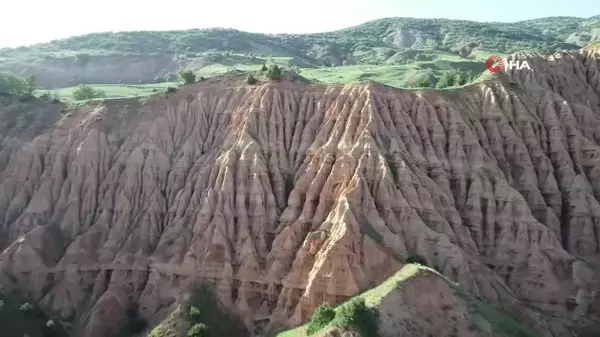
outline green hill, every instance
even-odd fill
[[[446,71],[472,72],[464,78],[473,79],[485,70],[484,60],[491,55],[503,56],[521,49],[548,53],[560,50],[577,49],[600,39],[600,17],[596,16],[591,18],[553,17],[511,23],[481,22],[441,19],[385,18],[340,30],[315,34],[261,34],[221,28],[174,31],[140,31],[88,34],[25,47],[0,49],[0,70],[21,76],[35,75],[39,89],[58,89],[57,96],[69,98],[74,86],[83,83],[95,85],[130,85],[126,88],[107,88],[116,93],[112,97],[124,97],[150,94],[155,88],[130,86],[156,84],[161,88],[172,85],[163,83],[178,81],[178,70],[191,68],[198,76],[209,77],[233,71],[257,71],[266,63],[275,63],[297,72],[309,79],[326,83],[345,83],[363,80],[370,80],[397,87],[434,87]],[[461,79],[456,85],[467,83]]]
[[[239,53],[250,53],[297,58],[308,62],[340,64],[350,55],[357,55],[360,62],[384,62],[400,49],[456,51],[466,47],[491,50],[501,53],[511,53],[518,50],[529,49],[546,52],[581,47],[589,42],[595,29],[600,27],[600,20],[597,16],[588,19],[572,17],[554,17],[509,23],[481,22],[441,19],[389,18],[381,19],[337,31],[314,34],[261,34],[221,28],[174,31],[142,31],[89,34],[26,47],[0,50],[0,57],[15,57],[30,54],[58,56],[81,53],[92,55],[130,55],[179,54],[195,58],[200,53],[215,51]],[[575,36],[579,36],[579,40],[573,41]]]

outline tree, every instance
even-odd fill
[[[201,313],[199,309],[198,308],[194,306],[190,306],[189,315],[193,320],[197,320],[200,319]]]
[[[306,332],[307,335],[311,335],[325,327],[328,324],[335,318],[336,314],[335,310],[333,308],[329,303],[325,302],[318,306],[313,312],[310,320],[307,327]]]
[[[183,79],[185,85],[186,84],[190,84],[195,83],[196,79],[196,76],[192,70],[183,70],[179,72],[180,77]]]
[[[453,86],[454,80],[454,74],[450,71],[446,72],[445,72],[441,75],[439,80],[436,85],[436,88],[441,89]]]
[[[268,70],[268,69],[265,63],[263,63],[261,69],[262,72],[264,72]]]
[[[251,85],[255,84],[259,81],[251,74],[247,77],[247,83]]]
[[[75,100],[86,100],[100,98],[105,98],[106,96],[105,92],[101,90],[97,89],[94,89],[93,87],[86,84],[81,84],[83,85],[79,85],[77,89],[73,92],[73,96]]]
[[[273,80],[278,80],[281,78],[282,72],[282,68],[280,68],[277,64],[273,64],[267,71],[267,77]]]
[[[28,95],[32,95],[36,88],[36,80],[35,76],[31,74],[25,78],[25,88],[26,92]]]
[[[6,74],[0,73],[0,95],[22,97],[31,96],[35,88],[35,77],[31,76],[26,79],[16,76],[10,74]]]
[[[198,323],[194,325],[188,330],[188,337],[207,337],[208,335],[208,329],[206,325],[201,323]]]
[[[426,74],[422,74],[415,77],[411,79],[407,80],[406,85],[409,87],[413,88],[432,87],[434,82],[433,74],[427,73]]]

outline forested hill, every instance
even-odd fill
[[[589,19],[573,17],[553,17],[510,23],[496,23],[441,19],[385,18],[338,31],[314,34],[288,34],[268,35],[221,28],[174,31],[139,31],[91,34],[13,49],[0,49],[0,56],[9,58],[32,54],[56,56],[72,53],[86,53],[90,55],[128,55],[181,54],[191,57],[209,50],[264,54],[305,58],[318,62],[341,63],[350,54],[360,54],[376,50],[376,55],[364,56],[371,62],[391,57],[400,49],[429,49],[459,52],[474,48],[486,49],[502,53],[509,53],[524,49],[551,52],[556,50],[577,48],[585,45],[592,40],[600,40],[600,14]]]

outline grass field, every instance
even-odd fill
[[[105,92],[107,98],[120,98],[142,96],[150,95],[157,92],[164,91],[167,87],[172,86],[176,87],[180,83],[168,82],[163,83],[154,84],[132,85],[108,84],[91,84],[95,89],[99,89]],[[70,102],[74,101],[73,93],[78,87],[67,87],[69,88],[64,88],[52,90],[37,90],[35,95],[49,94],[52,98],[56,94],[61,101]]]
[[[483,72],[485,68],[483,60],[487,57],[487,53],[483,52],[473,55],[473,59],[462,58],[457,55],[439,52],[424,53],[420,55],[426,60],[418,61],[411,60],[415,55],[405,55],[406,61],[400,57],[405,64],[373,65],[351,65],[335,67],[305,68],[298,68],[300,75],[310,80],[330,84],[345,84],[364,80],[368,80],[399,88],[408,87],[410,82],[415,78],[425,74],[430,74],[437,79],[443,72],[455,69],[477,73]],[[298,62],[290,57],[278,57],[266,59],[257,59],[251,62],[245,62],[238,56],[233,56],[208,65],[202,65],[201,60],[196,64],[192,63],[189,68],[194,69],[197,76],[207,78],[225,74],[233,70],[244,71],[259,71],[264,62],[269,63],[274,62],[288,69]],[[173,81],[164,83],[136,85],[104,84],[89,84],[96,89],[103,90],[108,98],[118,98],[144,96],[163,91],[170,86],[176,87],[181,84]],[[57,96],[61,100],[67,102],[74,102],[73,93],[76,87],[70,87],[51,90],[38,90],[36,94],[41,95],[47,93],[53,97]]]

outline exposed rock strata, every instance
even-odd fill
[[[564,326],[575,318],[581,325],[598,317],[597,282],[600,211],[600,78],[598,53],[582,52],[555,56],[547,60],[535,55],[515,55],[529,58],[533,73],[509,73],[505,79],[445,92],[415,92],[370,85],[327,86],[284,83],[247,86],[209,82],[186,87],[175,94],[143,104],[132,101],[111,101],[78,109],[53,129],[20,141],[0,165],[0,231],[8,240],[1,241],[0,282],[27,288],[42,305],[64,317],[75,316],[85,336],[101,336],[116,328],[130,302],[138,302],[145,318],[164,317],[187,288],[199,281],[216,282],[222,302],[256,329],[298,324],[322,301],[339,302],[388,277],[400,268],[399,257],[418,252],[443,273],[477,296],[513,311],[551,335],[565,336]],[[0,107],[0,123],[7,119],[7,110]],[[538,315],[532,308],[543,309],[547,316]],[[0,153],[8,146],[1,142]]]

